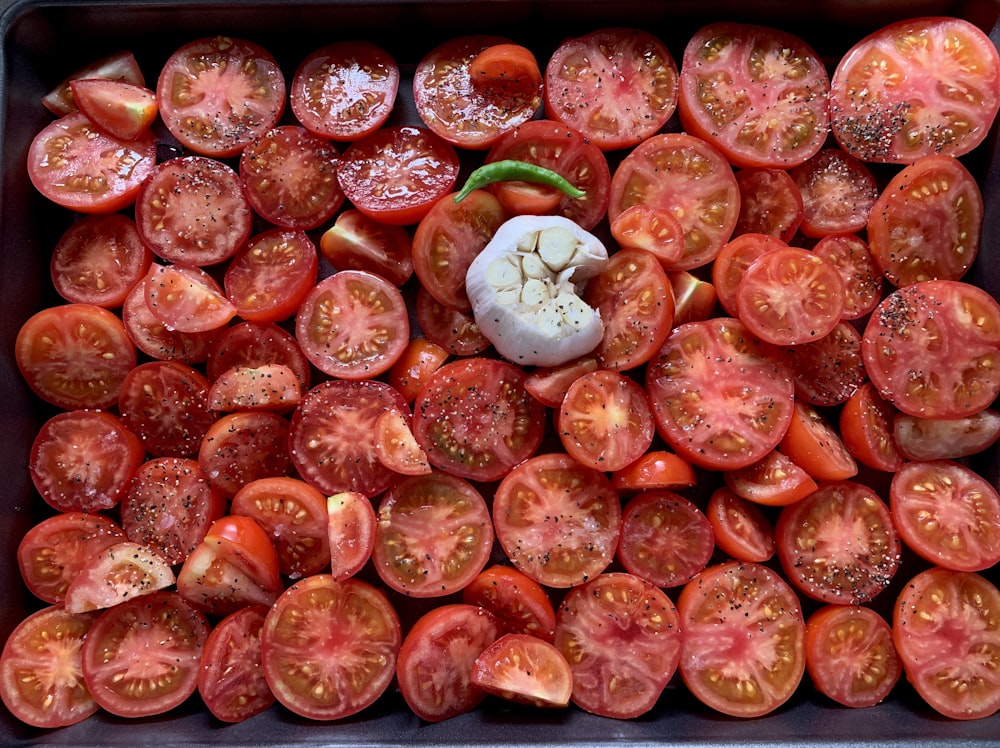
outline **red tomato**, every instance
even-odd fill
[[[147,452],[156,456],[190,456],[197,453],[205,435],[218,416],[209,407],[209,382],[200,371],[183,363],[172,361],[152,361],[140,365],[130,370],[123,383],[118,401],[119,410],[123,423],[140,438]]]
[[[563,654],[551,643],[527,634],[507,633],[485,648],[475,660],[472,668],[471,683],[485,692],[513,702],[539,707],[566,707],[569,703],[573,688],[573,675],[569,664]]]
[[[462,590],[462,599],[464,603],[476,605],[485,609],[498,619],[502,631],[529,635],[549,642],[553,640],[556,620],[553,604],[546,590],[537,582],[522,572],[510,566],[492,565],[481,572]]]
[[[995,444],[1000,436],[1000,412],[992,409],[987,409],[963,418],[945,419],[924,419],[897,413],[892,422],[892,433],[899,451],[908,459],[916,461],[929,461],[941,459],[957,459],[980,453]]]
[[[900,286],[931,279],[961,280],[979,252],[984,206],[981,191],[973,176],[961,162],[950,156],[933,155],[922,158],[898,172],[884,189],[873,209],[867,224],[869,246],[874,260],[890,283]]]
[[[669,491],[643,491],[631,498],[622,510],[622,526],[617,555],[618,559],[628,572],[645,579],[662,588],[677,587],[686,583],[706,567],[712,556],[715,546],[712,527],[707,518],[694,503],[680,495]]]
[[[172,565],[180,564],[200,543],[212,522],[224,514],[225,502],[223,497],[210,483],[195,459],[163,457],[147,461],[136,473],[129,491],[120,504],[122,526],[128,539],[149,546]]]
[[[740,212],[733,236],[749,233],[754,233],[772,236],[786,243],[791,241],[802,222],[804,209],[803,198],[798,186],[785,169],[759,167],[742,169],[735,173],[740,192]]]
[[[399,476],[384,468],[377,458],[374,445],[374,426],[381,412],[394,408],[405,412],[408,407],[400,394],[388,384],[373,380],[360,381],[332,380],[317,385],[303,396],[302,402],[292,415],[289,437],[289,448],[293,464],[305,481],[328,496],[345,491],[356,491],[369,498],[384,492]]]
[[[97,703],[108,712],[119,717],[148,717],[171,710],[186,701],[196,691],[202,653],[211,628],[204,615],[192,607],[175,592],[161,591],[127,600],[105,611],[97,618],[86,637],[82,648],[83,674],[86,684]]]
[[[465,278],[471,262],[486,246],[498,229],[509,217],[496,198],[484,190],[475,190],[458,204],[451,198],[439,200],[419,223],[413,236],[412,251],[414,270],[424,289],[440,303],[461,311],[471,311],[471,305],[465,289]]]
[[[807,237],[819,237],[835,234],[859,232],[864,229],[872,212],[878,196],[878,188],[873,174],[863,162],[846,152],[836,148],[828,148],[820,151],[803,163],[791,170],[790,174],[803,199],[803,216],[800,229]]]
[[[892,515],[901,537],[908,547],[925,559],[942,567],[958,571],[982,571],[1000,562],[1000,529],[994,519],[1000,512],[1000,495],[991,483],[962,464],[948,460],[937,460],[929,462],[911,462],[904,465],[894,474],[890,491]]]
[[[781,451],[774,449],[757,462],[745,467],[725,471],[723,477],[727,487],[739,498],[750,501],[755,504],[769,506],[783,506],[796,503],[817,489],[817,484],[811,475]]]
[[[227,496],[233,496],[246,484],[261,478],[287,475],[293,470],[288,448],[289,421],[280,414],[264,411],[240,411],[223,415],[210,426],[203,438],[198,453],[198,461],[210,483]]]
[[[664,592],[651,583],[626,573],[605,573],[569,591],[559,606],[554,643],[569,662],[573,678],[572,702],[580,708],[598,715],[621,719],[637,717],[651,710],[676,671],[680,655],[682,634],[677,610]]]
[[[123,50],[95,60],[78,69],[42,97],[42,104],[56,116],[70,113],[78,108],[73,99],[71,85],[74,80],[93,79],[123,80],[141,86],[145,85],[144,76],[133,54]]]
[[[266,50],[251,42],[230,37],[219,36],[199,39],[183,45],[170,55],[160,72],[156,92],[161,117],[170,132],[181,144],[195,153],[222,158],[236,156],[245,147],[277,124],[284,110],[286,91],[283,74],[274,59]]]
[[[374,548],[376,519],[375,510],[370,500],[365,495],[352,491],[345,491],[334,494],[327,499],[328,523],[328,540],[331,558],[331,572],[335,580],[342,580],[351,577],[360,571],[368,561]]]
[[[764,565],[733,561],[709,567],[684,587],[676,603],[683,632],[679,671],[685,684],[696,698],[710,708],[731,716],[753,718],[772,712],[788,700],[801,682],[805,669],[805,625],[796,595],[783,579]]]
[[[375,702],[392,682],[401,641],[401,630],[398,616],[382,592],[362,581],[353,579],[336,581],[328,575],[315,575],[292,585],[278,599],[267,615],[262,633],[262,662],[267,682],[278,701],[295,714],[313,720],[336,720],[358,713]]]
[[[103,78],[87,78],[70,81],[70,87],[74,103],[96,126],[112,137],[127,141],[135,140],[145,133],[157,117],[158,109],[155,93],[144,86],[122,80]]]
[[[195,333],[187,333],[168,329],[149,307],[146,300],[146,287],[147,279],[145,275],[130,291],[121,310],[121,315],[128,337],[141,352],[156,360],[173,360],[189,364],[203,363],[208,357],[210,348],[216,339],[222,335],[224,328],[218,328]]]
[[[335,42],[309,53],[296,69],[289,91],[290,106],[297,120],[305,127],[321,136],[338,141],[352,141],[369,134],[383,125],[393,110],[400,80],[399,66],[386,50],[368,41],[352,40]]]
[[[573,127],[602,150],[612,150],[634,146],[660,130],[672,116],[677,106],[679,76],[676,62],[664,43],[648,31],[628,28],[606,28],[563,41],[551,56],[546,69],[545,110],[547,116]]]
[[[293,580],[321,572],[330,562],[327,504],[327,496],[297,477],[287,476],[274,476],[256,479],[243,485],[232,498],[230,509],[232,514],[252,517],[269,536],[276,550],[281,574]]]
[[[830,101],[832,133],[844,149],[867,162],[909,163],[934,152],[957,156],[967,153],[984,140],[1000,106],[1000,58],[992,41],[974,24],[961,18],[925,17],[888,24],[860,40],[839,61],[832,77]]]
[[[471,61],[469,71],[474,84],[490,86],[500,83],[541,86],[543,82],[541,72],[534,54],[527,48],[517,44],[507,43],[499,43],[486,48]]]
[[[409,126],[383,127],[352,143],[343,154],[338,170],[338,179],[347,199],[360,211],[371,218],[390,225],[408,225],[418,223],[438,200],[452,191],[459,173],[459,162],[457,153],[452,145],[427,129]]]
[[[787,367],[774,351],[754,338],[741,322],[733,319],[716,318],[702,322],[691,322],[674,329],[658,355],[647,368],[646,385],[658,431],[675,452],[698,466],[714,469],[736,469],[755,463],[776,447],[786,432],[793,413],[794,385]]]
[[[496,489],[493,502],[493,518],[497,539],[513,565],[539,583],[549,587],[566,588],[579,584],[601,573],[612,561],[620,537],[621,509],[618,495],[603,473],[580,464],[567,455],[559,453],[547,453],[525,460],[508,472]]]
[[[52,281],[56,290],[66,301],[93,304],[107,308],[115,308],[123,304],[129,292],[144,276],[152,260],[152,255],[142,242],[134,221],[123,213],[88,216],[72,224],[61,237],[52,253],[50,268]]]
[[[768,342],[778,345],[794,345],[806,343],[831,333],[841,319],[845,295],[843,279],[837,269],[818,256],[806,250],[793,247],[781,247],[760,256],[750,264],[736,290],[736,306],[740,320],[757,335]]]
[[[876,307],[882,297],[883,277],[866,241],[856,234],[832,234],[821,238],[813,247],[812,251],[840,271],[845,287],[844,309],[841,317],[846,320],[855,320],[866,316]]]
[[[425,125],[443,139],[463,148],[487,149],[504,133],[531,119],[542,105],[542,81],[529,79],[518,80],[472,79],[472,63],[481,53],[496,45],[506,43],[506,39],[490,35],[472,35],[451,39],[435,47],[420,60],[414,73],[413,92],[417,113]]]
[[[673,453],[665,450],[650,450],[634,462],[612,474],[612,483],[618,491],[623,492],[661,489],[674,490],[695,487],[697,480],[694,469],[690,463]]]
[[[825,65],[816,52],[802,40],[789,33],[757,25],[723,22],[708,25],[696,32],[686,45],[681,65],[678,111],[686,131],[714,141],[732,163],[742,167],[760,166],[787,169],[804,162],[822,147],[829,131],[827,100],[830,84]]]
[[[284,364],[263,364],[257,367],[234,367],[224,372],[212,382],[209,391],[209,408],[214,411],[259,410],[282,412],[292,409],[300,403],[303,392],[301,383],[294,370]]]
[[[792,418],[787,431],[778,446],[788,458],[816,480],[841,480],[853,477],[858,471],[858,466],[829,418],[812,406],[800,400],[796,400]]]
[[[705,265],[712,261],[732,234],[739,216],[739,187],[731,166],[720,151],[708,142],[684,133],[668,133],[650,137],[626,155],[613,174],[610,190],[608,218],[612,223],[625,209],[637,204],[647,204],[673,213],[683,226],[685,246],[684,255],[671,269],[690,269]],[[670,174],[670,179],[663,179],[664,173]]]
[[[319,259],[315,244],[303,230],[269,229],[252,237],[229,263],[224,278],[225,294],[232,303],[238,316],[245,320],[261,322],[282,322],[293,315],[317,280]]]
[[[388,382],[403,395],[407,402],[412,402],[428,378],[448,360],[449,352],[441,346],[425,337],[415,337],[410,340],[404,352],[388,372]]]
[[[646,204],[637,204],[628,208],[618,215],[609,226],[613,237],[623,249],[640,249],[651,252],[664,267],[668,269],[684,256],[684,230],[676,216],[667,210]]]
[[[423,721],[439,722],[472,710],[482,702],[487,693],[470,681],[476,657],[502,634],[499,623],[487,610],[468,604],[452,603],[433,608],[418,618],[402,642],[396,667],[396,674],[399,690],[412,712]]]
[[[706,506],[705,513],[712,527],[717,547],[735,560],[760,563],[769,562],[775,551],[775,542],[772,524],[757,504],[741,497],[727,487],[719,487],[711,495]]]
[[[386,224],[371,218],[353,207],[340,212],[332,226],[323,233],[320,240],[320,252],[338,270],[349,269],[365,271],[380,275],[394,285],[401,287],[408,281],[413,272],[412,240],[409,233],[405,227]]]
[[[636,368],[652,358],[665,340],[673,324],[674,304],[672,288],[664,270],[654,254],[646,250],[627,248],[614,253],[600,273],[589,281],[583,299],[599,312],[604,325],[604,336],[593,353],[602,367],[621,371]]]
[[[172,586],[176,580],[174,573],[166,560],[154,551],[139,543],[122,540],[89,558],[77,575],[69,582],[63,603],[68,613],[80,613],[112,607],[127,600],[147,595]]]
[[[643,455],[652,443],[655,430],[651,409],[645,391],[638,383],[617,372],[603,369],[581,376],[568,387],[562,404],[556,415],[556,425],[560,439],[567,452],[582,464],[604,471],[617,471],[629,465]]]
[[[527,393],[524,386],[526,374],[519,368],[502,360],[474,357],[447,363],[430,376],[417,395],[413,406],[414,420],[413,431],[419,445],[426,453],[431,464],[451,474],[471,480],[484,481],[497,480],[536,451],[543,438],[545,413],[542,405]]]
[[[794,377],[797,396],[806,402],[818,406],[835,406],[843,403],[868,379],[861,353],[861,335],[854,326],[842,321],[838,323],[830,333],[816,340],[787,348],[786,352]]]
[[[402,355],[410,338],[409,319],[405,301],[400,290],[380,276],[362,271],[342,270],[322,280],[308,292],[298,309],[295,324],[295,334],[305,356],[323,373],[343,379],[367,379],[388,371]]]
[[[560,407],[570,385],[584,374],[592,374],[598,370],[598,363],[596,359],[589,356],[583,356],[560,365],[549,367],[538,367],[529,372],[525,382],[525,388],[533,397],[547,407],[556,408]]]
[[[914,576],[899,595],[893,614],[893,634],[896,647],[908,680],[928,705],[947,717],[963,720],[988,717],[1000,710],[1000,684],[989,653],[995,651],[1000,634],[994,613],[1000,605],[1000,592],[994,584],[979,574],[932,568]]]
[[[252,368],[268,364],[285,365],[294,371],[304,390],[309,387],[311,378],[310,365],[294,336],[274,323],[259,323],[245,320],[225,329],[212,346],[206,360],[206,372],[209,380],[214,381],[225,372],[237,366]]]
[[[90,304],[67,304],[43,309],[30,317],[19,330],[14,347],[15,358],[19,371],[33,392],[43,400],[65,410],[108,407],[117,401],[128,374],[137,364],[137,354],[121,320],[108,310]]]
[[[198,266],[207,266],[229,260],[251,236],[253,212],[243,192],[239,174],[224,162],[201,156],[185,156],[160,163],[144,183],[135,205],[136,222],[143,240],[156,255],[169,262]]]
[[[738,316],[738,290],[740,282],[753,262],[764,254],[775,249],[787,246],[781,239],[766,234],[756,233],[746,233],[735,236],[724,244],[718,253],[711,267],[711,279],[716,291],[718,301],[724,310],[731,316]]]
[[[198,689],[200,697],[215,718],[227,723],[241,722],[270,708],[276,702],[263,675],[261,658],[261,633],[267,609],[262,606],[250,606],[228,615],[214,626],[205,643],[198,680]]]
[[[463,589],[483,569],[490,557],[494,535],[489,509],[479,491],[468,481],[445,473],[435,472],[427,475],[408,476],[390,488],[382,499],[378,510],[373,557],[378,574],[388,587],[407,596],[420,597],[441,597]]]
[[[187,333],[199,333],[217,330],[228,324],[237,315],[237,308],[225,295],[222,289],[212,276],[200,267],[177,264],[156,264],[151,265],[147,273],[144,286],[146,303],[150,311],[166,328]]]
[[[479,328],[471,311],[463,311],[449,305],[443,304],[436,299],[421,285],[417,292],[415,311],[419,327],[427,338],[444,349],[450,354],[461,356],[474,356],[487,350],[492,345]]]
[[[388,410],[380,415],[376,421],[374,443],[377,459],[387,468],[403,475],[427,475],[432,470],[426,454],[416,441],[412,431],[410,414],[394,410]]]
[[[880,396],[871,382],[865,382],[844,404],[839,415],[839,429],[842,441],[852,457],[864,465],[884,472],[894,472],[904,464],[905,458],[897,447],[893,434],[893,417],[896,410]]]
[[[531,120],[503,135],[495,142],[485,159],[486,163],[510,159],[535,164],[556,172],[586,194],[581,198],[572,198],[555,189],[518,181],[508,181],[492,184],[487,189],[496,195],[502,206],[512,215],[524,213],[543,215],[560,215],[569,218],[588,231],[594,228],[604,216],[607,210],[611,175],[607,160],[601,150],[578,131],[561,123],[548,120]],[[526,205],[525,190],[532,190],[530,203]]]
[[[264,220],[283,228],[308,230],[317,228],[330,219],[343,204],[345,197],[337,180],[337,168],[340,157],[339,151],[327,140],[300,126],[286,125],[273,128],[246,146],[240,155],[239,172],[245,194],[251,206]]]
[[[902,666],[894,644],[891,628],[882,616],[870,608],[854,605],[826,605],[810,615],[806,623],[806,666],[812,682],[818,691],[838,703],[853,708],[873,706],[883,701],[892,691],[902,674]]]
[[[871,488],[859,483],[847,481],[823,482],[818,489],[805,498],[781,509],[775,528],[778,557],[789,581],[810,598],[826,602],[864,604],[871,601],[891,583],[900,563],[900,541],[888,507]]]
[[[134,204],[141,187],[154,170],[156,158],[156,141],[149,132],[132,141],[119,140],[103,133],[81,112],[73,112],[45,126],[33,139],[27,155],[29,180],[41,194],[61,207],[83,213],[110,213]]]
[[[91,559],[125,538],[124,532],[116,522],[99,513],[61,512],[34,525],[22,538],[17,548],[17,560],[22,579],[32,594],[44,601],[53,604],[61,602],[71,581],[76,577]]]
[[[105,411],[76,410],[55,414],[41,426],[31,445],[29,468],[33,484],[46,503],[62,512],[93,512],[111,509],[118,504],[133,474],[146,458],[141,440],[114,413]]]
[[[979,411],[990,405],[1000,393],[1000,304],[983,290],[960,281],[937,280],[921,282],[896,290],[881,302],[869,320],[862,338],[862,353],[870,379],[882,396],[900,410],[911,415],[929,418],[963,417]]]
[[[68,726],[81,722],[98,711],[99,706],[81,680],[82,659],[81,649],[96,617],[95,613],[69,614],[60,606],[50,606],[33,613],[19,623],[6,639],[0,659],[0,698],[13,715],[23,723],[45,729]]]

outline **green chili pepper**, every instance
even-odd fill
[[[585,193],[555,171],[535,164],[512,159],[508,159],[485,164],[472,172],[464,186],[454,199],[457,204],[473,191],[489,184],[504,181],[522,181],[536,183],[554,187],[571,197],[578,199],[584,197]]]

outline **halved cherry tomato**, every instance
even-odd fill
[[[173,360],[188,364],[199,364],[205,362],[208,357],[210,349],[228,328],[218,328],[195,333],[187,333],[169,329],[151,310],[146,301],[146,277],[143,277],[130,291],[121,309],[121,317],[126,329],[127,335],[140,352],[155,360]]]
[[[741,169],[735,173],[740,192],[740,213],[734,232],[734,237],[746,233],[756,233],[772,236],[786,243],[791,241],[802,222],[804,206],[801,192],[787,170],[779,168],[758,167]]]
[[[881,397],[871,382],[866,382],[860,386],[841,408],[839,419],[839,431],[844,445],[857,462],[880,471],[894,472],[904,465],[905,458],[897,447],[893,433],[893,420],[896,410]]]
[[[795,382],[797,396],[804,401],[816,406],[835,406],[844,403],[868,379],[861,353],[861,335],[854,326],[842,321],[837,324],[831,332],[815,340],[787,348],[786,352]]]
[[[469,65],[469,73],[474,84],[479,83],[487,86],[498,83],[507,83],[539,87],[543,84],[542,75],[534,55],[529,49],[521,45],[509,43],[501,43],[488,47],[474,57]]]
[[[858,234],[832,234],[823,237],[813,246],[812,251],[832,265],[840,272],[845,285],[845,300],[842,318],[846,320],[855,320],[866,316],[876,307],[882,297],[883,277],[866,241]]]
[[[837,148],[828,148],[818,152],[803,163],[791,170],[790,174],[803,199],[803,214],[800,229],[807,237],[819,237],[835,234],[859,232],[864,229],[873,210],[878,196],[878,188],[874,175],[864,163],[848,153]]]
[[[482,607],[495,616],[504,632],[525,634],[552,642],[556,620],[553,604],[546,590],[538,582],[515,568],[509,566],[493,565],[480,572],[462,591],[462,602]]]
[[[598,369],[598,361],[590,356],[584,356],[560,365],[552,367],[538,367],[529,372],[525,382],[525,388],[533,397],[547,407],[558,408],[562,403],[570,385],[583,375],[595,373]]]
[[[458,356],[474,356],[484,352],[492,345],[476,324],[472,311],[464,311],[438,301],[421,285],[417,292],[415,309],[418,325],[428,339],[451,354]]]
[[[293,469],[288,449],[289,420],[281,414],[261,410],[253,411],[239,411],[222,415],[209,428],[202,439],[197,456],[200,465],[211,484],[228,497],[235,495],[244,485],[260,478],[288,475]]]
[[[811,475],[780,450],[774,449],[757,462],[745,467],[725,471],[723,475],[726,486],[737,496],[759,505],[772,506],[785,506],[801,500],[817,489],[817,484]]]
[[[907,459],[924,462],[943,459],[958,459],[978,454],[995,444],[1000,436],[1000,412],[988,408],[969,416],[951,419],[925,419],[897,413],[892,421],[892,433],[896,444],[900,451]]]
[[[146,132],[157,117],[158,109],[155,93],[144,86],[118,79],[97,78],[71,80],[70,87],[74,103],[96,126],[113,137],[127,141],[135,140]]]
[[[300,403],[303,392],[302,385],[294,370],[283,364],[263,364],[255,367],[236,366],[222,373],[211,383],[208,395],[208,408],[213,411],[261,410],[280,412],[289,411]]]
[[[734,236],[722,246],[711,266],[711,277],[720,305],[731,316],[738,316],[738,290],[740,282],[753,262],[767,252],[787,245],[780,239],[767,234],[757,233],[744,233]]]
[[[232,303],[238,316],[245,320],[261,322],[281,322],[293,316],[317,280],[319,259],[316,246],[305,232],[300,230],[284,230],[275,228],[266,230],[254,236],[236,253],[227,266],[223,283],[226,296]]]
[[[387,410],[376,419],[374,443],[376,456],[382,465],[395,472],[407,475],[426,475],[432,471],[425,452],[417,443],[412,431],[410,414],[394,410]]]
[[[775,551],[775,545],[773,525],[756,504],[739,496],[726,486],[715,489],[709,498],[705,511],[713,530],[715,541],[718,548],[735,560],[762,563],[771,559]]]
[[[388,372],[388,382],[403,395],[407,402],[412,402],[428,378],[447,361],[449,353],[446,349],[425,337],[413,337],[400,357]]]
[[[629,207],[616,217],[610,226],[612,235],[622,248],[637,248],[651,252],[668,271],[684,254],[684,232],[679,220],[669,211],[646,204],[638,204]]]
[[[373,551],[375,540],[375,528],[377,521],[374,507],[368,497],[354,491],[342,491],[327,498],[328,522],[328,536],[331,559],[331,572],[334,578],[338,580],[349,578],[361,570],[368,561]]]
[[[472,666],[471,683],[485,692],[513,702],[546,708],[563,707],[569,704],[573,688],[573,677],[569,664],[561,652],[551,643],[527,634],[506,633],[483,650],[476,658]]]
[[[858,466],[828,417],[811,405],[797,398],[794,406],[793,415],[787,431],[780,443],[780,449],[788,458],[816,480],[841,480],[853,477],[858,471]]]
[[[674,490],[691,488],[696,485],[697,479],[694,469],[689,462],[671,452],[663,450],[651,450],[626,467],[612,473],[612,482],[617,491],[624,492],[659,489]]]
[[[176,581],[174,573],[166,560],[153,550],[139,543],[121,540],[88,559],[81,569],[68,585],[63,603],[67,612],[76,613],[108,608],[127,600],[171,587]]]
[[[198,690],[200,697],[214,717],[226,723],[241,722],[270,708],[276,701],[267,684],[262,670],[261,633],[267,609],[262,606],[247,606],[225,617],[214,626],[205,643],[198,681]]]
[[[260,323],[249,321],[241,321],[225,329],[213,343],[206,360],[206,373],[210,381],[214,381],[225,372],[237,366],[252,368],[268,364],[279,364],[287,366],[294,371],[304,390],[309,387],[312,376],[309,363],[294,336],[283,328],[274,323]]]
[[[320,252],[338,270],[348,269],[361,270],[380,275],[396,286],[402,287],[409,279],[413,272],[412,240],[409,233],[405,227],[386,224],[367,216],[356,208],[348,208],[339,213],[333,225],[322,234],[320,241]]]
[[[226,296],[219,284],[202,268],[190,265],[153,263],[150,267],[145,280],[145,297],[148,308],[167,328],[188,333],[206,332],[219,329],[228,324],[237,315],[237,308]]]
[[[123,80],[141,86],[145,86],[145,78],[133,54],[125,50],[121,50],[95,60],[78,69],[42,97],[42,104],[56,116],[70,113],[78,108],[73,100],[71,84],[73,80],[92,79]]]

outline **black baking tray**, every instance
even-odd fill
[[[898,18],[938,13],[968,17],[1000,39],[996,2],[869,2],[865,0],[687,0],[509,0],[277,2],[234,0],[227,2],[122,2],[6,0],[0,3],[0,254],[0,462],[7,488],[0,506],[0,642],[29,611],[41,607],[20,581],[15,554],[20,537],[47,511],[33,490],[26,467],[29,445],[46,412],[23,384],[11,354],[16,333],[29,314],[52,301],[47,258],[70,218],[38,195],[29,182],[24,161],[31,138],[51,117],[40,105],[39,98],[74,67],[120,49],[131,49],[150,78],[176,47],[197,37],[222,33],[257,41],[274,54],[287,76],[308,52],[337,39],[365,38],[385,46],[404,69],[404,79],[394,120],[417,124],[405,75],[435,44],[462,33],[498,33],[533,47],[540,56],[551,52],[563,37],[610,25],[638,26],[661,36],[678,60],[688,35],[708,21],[739,20],[770,24],[797,33],[832,62],[867,32]],[[970,723],[938,717],[904,682],[883,705],[863,710],[842,708],[811,690],[807,679],[791,702],[767,717],[751,720],[729,718],[702,707],[681,685],[668,687],[655,709],[640,719],[619,722],[576,710],[539,711],[490,700],[474,712],[437,724],[421,723],[392,689],[373,706],[353,718],[334,723],[311,723],[277,706],[243,724],[225,725],[213,719],[195,695],[179,709],[156,718],[128,722],[102,712],[75,726],[47,732],[22,725],[0,706],[0,746],[53,745],[86,746],[447,746],[469,745],[634,746],[864,746],[1000,746],[1000,714]],[[994,134],[967,163],[982,181],[987,208],[982,250],[969,279],[1000,297],[1000,163]],[[983,461],[982,470],[996,485],[1000,460],[995,453]],[[995,568],[985,573],[996,583],[1000,575]]]

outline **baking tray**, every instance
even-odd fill
[[[684,0],[573,0],[408,1],[250,2],[123,2],[2,0],[0,20],[0,249],[3,259],[0,274],[0,462],[8,489],[0,507],[0,641],[31,611],[41,607],[20,582],[15,553],[21,535],[47,512],[31,485],[26,466],[30,440],[48,412],[30,394],[17,372],[11,349],[18,329],[31,312],[54,300],[48,279],[48,256],[69,218],[38,195],[29,183],[24,163],[31,138],[50,118],[38,99],[75,66],[120,49],[132,50],[149,77],[178,45],[198,37],[223,33],[259,42],[272,52],[288,75],[308,52],[336,39],[365,38],[384,45],[403,67],[404,79],[393,121],[417,123],[405,76],[426,51],[453,35],[480,32],[500,33],[532,47],[540,56],[551,52],[563,37],[608,25],[635,25],[660,35],[678,60],[688,35],[706,22],[725,19],[765,23],[798,33],[832,62],[866,32],[895,19],[935,13],[965,16],[991,32],[995,44],[1000,40],[997,5],[989,0],[956,3],[844,0],[805,2]],[[668,687],[654,711],[637,720],[619,721],[593,716],[575,708],[544,712],[490,699],[476,711],[435,725],[419,721],[391,688],[371,709],[337,723],[311,723],[278,706],[241,724],[225,725],[213,719],[195,696],[178,709],[156,718],[130,722],[101,712],[78,725],[48,732],[24,726],[0,706],[0,746],[137,746],[371,746],[543,745],[562,746],[860,746],[864,745],[975,746],[1000,745],[1000,716],[965,723],[936,716],[904,682],[883,705],[863,710],[841,708],[808,688],[807,679],[791,702],[768,716],[752,720],[729,719],[702,706],[680,685]],[[981,252],[969,279],[1000,297],[1000,165],[995,133],[967,163],[983,184],[987,211]],[[1000,459],[993,453],[983,460],[981,470],[996,484]],[[997,583],[1000,575],[995,568],[985,573]]]

